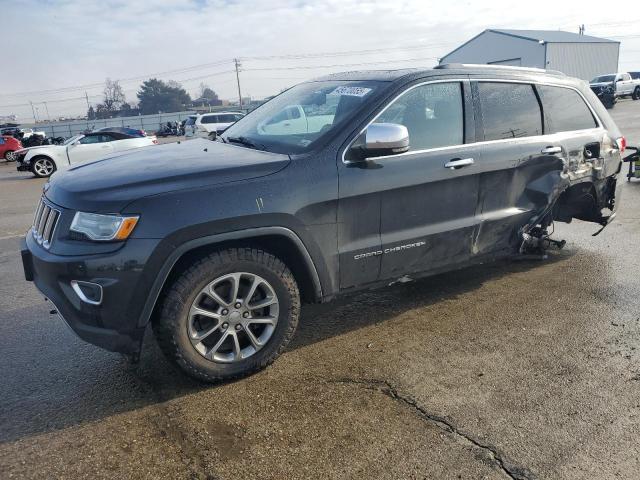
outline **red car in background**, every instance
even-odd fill
[[[15,157],[13,156],[13,152],[22,148],[21,142],[15,138],[11,136],[0,136],[0,158],[3,158],[8,161],[15,161]]]

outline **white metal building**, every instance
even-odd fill
[[[504,65],[530,67],[558,70],[570,76],[588,80],[603,74],[617,72],[620,42],[607,39],[561,31],[488,29],[474,37],[440,59],[440,63],[464,63]]]

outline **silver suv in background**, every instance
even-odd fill
[[[237,121],[244,117],[244,114],[240,112],[215,112],[189,116],[185,124],[185,136],[190,137],[194,136],[207,137],[213,132],[217,134],[221,133],[227,128]]]

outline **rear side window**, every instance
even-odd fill
[[[527,84],[479,82],[478,87],[484,132],[484,141],[534,136],[542,134],[542,116],[538,100],[532,85]]]
[[[224,115],[219,115],[220,124],[221,123],[232,123],[236,121],[236,116],[232,114],[222,114]]]
[[[588,129],[597,127],[597,124],[589,108],[581,96],[574,90],[566,88],[542,85],[538,85],[537,88],[540,95],[545,113],[546,133],[552,133]]]
[[[202,117],[201,122],[203,124],[208,124],[219,123],[218,121],[218,117],[215,115],[208,115]]]
[[[186,121],[185,124],[186,125],[194,125],[196,121],[197,117],[191,116],[189,116]]]
[[[406,126],[409,134],[410,151],[450,146],[463,144],[464,127],[462,91],[460,83],[436,83],[422,85],[409,90],[392,103],[375,121],[375,123],[396,123]]]

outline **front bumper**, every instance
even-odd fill
[[[26,162],[22,159],[18,159],[16,162],[16,167],[17,171],[30,171],[31,167],[30,162]]]
[[[145,328],[138,325],[139,317],[149,289],[144,284],[142,272],[146,260],[157,244],[155,240],[130,240],[120,249],[110,254],[74,256],[55,255],[39,246],[30,231],[22,241],[21,252],[26,281],[33,281],[36,286],[55,306],[59,314],[71,329],[82,339],[107,350],[130,354],[139,353]],[[100,297],[92,297],[89,290],[85,296],[78,286],[98,285]]]

